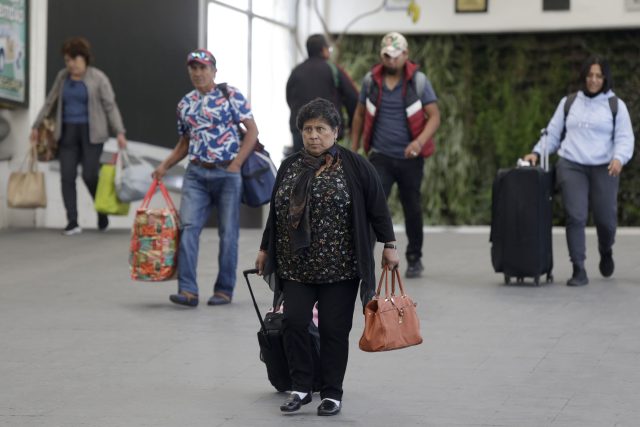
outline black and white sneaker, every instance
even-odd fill
[[[73,222],[69,222],[62,232],[63,235],[69,236],[82,233],[82,229],[81,228],[76,221],[71,221]]]

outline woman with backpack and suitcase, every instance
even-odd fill
[[[591,56],[583,65],[580,75],[581,90],[562,99],[548,125],[546,141],[548,153],[557,152],[560,157],[556,165],[556,180],[562,192],[562,198],[566,214],[566,237],[573,270],[572,276],[567,282],[567,286],[583,286],[589,283],[584,263],[586,257],[585,232],[590,206],[597,231],[600,257],[599,270],[603,277],[609,277],[615,272],[612,252],[617,224],[617,197],[620,174],[624,165],[630,160],[634,149],[634,136],[629,114],[625,103],[614,95],[610,69],[607,60],[598,56]],[[535,165],[541,157],[541,140],[524,159]]]
[[[381,263],[391,269],[397,268],[399,261],[395,245],[395,237],[385,195],[375,170],[364,158],[335,144],[341,119],[331,101],[317,98],[300,108],[296,123],[303,136],[304,149],[284,160],[278,172],[269,214],[256,262],[256,268],[273,287],[275,292],[284,294],[283,340],[292,380],[292,393],[279,409],[284,413],[295,412],[312,400],[313,372],[312,352],[308,329],[314,304],[318,302],[320,345],[320,359],[322,382],[320,394],[322,401],[316,410],[319,416],[334,416],[342,409],[343,381],[347,364],[349,344],[348,340],[358,288],[364,305],[375,294],[374,259],[370,233],[371,228],[379,242],[385,242]]]

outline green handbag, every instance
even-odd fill
[[[111,164],[103,164],[100,170],[94,205],[97,212],[112,215],[128,215],[130,204],[122,202],[117,197],[115,182],[115,166]]]

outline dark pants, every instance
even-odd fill
[[[92,197],[95,198],[100,166],[100,159],[104,144],[92,144],[89,140],[89,131],[88,124],[64,124],[58,151],[60,166],[62,194],[68,222],[77,222],[78,215],[77,210],[77,200],[76,181],[78,164],[82,165],[82,178]]]
[[[405,226],[408,242],[406,253],[407,260],[411,262],[421,259],[422,255],[423,233],[423,223],[421,199],[421,186],[423,177],[424,159],[420,157],[413,159],[395,159],[379,153],[372,153],[368,158],[377,171],[386,196],[389,197],[393,184],[397,182],[400,200],[403,210],[405,221]]]
[[[583,267],[586,256],[585,233],[590,207],[593,214],[593,219],[596,226],[600,253],[605,253],[611,250],[614,243],[617,224],[617,197],[619,182],[619,178],[610,176],[607,169],[608,165],[589,166],[576,163],[560,158],[556,165],[557,181],[562,191],[562,195],[566,216],[566,236],[571,262]]]
[[[321,398],[328,398],[342,400],[342,385],[347,366],[349,345],[348,337],[351,329],[355,303],[359,282],[358,278],[334,283],[316,284],[306,284],[290,281],[283,281],[284,303],[283,338],[292,380],[292,389],[301,392],[311,392],[313,383],[313,368],[312,345],[308,327],[312,319],[313,304],[318,301],[318,323],[320,338],[320,355],[322,378]]]

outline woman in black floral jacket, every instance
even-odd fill
[[[341,118],[330,100],[317,98],[301,108],[297,117],[297,125],[303,136],[304,149],[284,160],[279,170],[271,202],[269,215],[255,266],[277,293],[282,292],[285,300],[283,330],[285,347],[292,380],[292,393],[280,408],[282,412],[294,412],[312,400],[313,368],[308,326],[312,319],[312,308],[318,301],[322,382],[321,403],[317,410],[318,415],[336,415],[342,408],[342,384],[346,369],[349,344],[348,339],[358,287],[364,305],[373,296],[375,284],[372,229],[378,241],[386,243],[382,255],[382,265],[397,269],[399,261],[395,246],[395,237],[385,196],[376,172],[365,159],[336,144]]]

